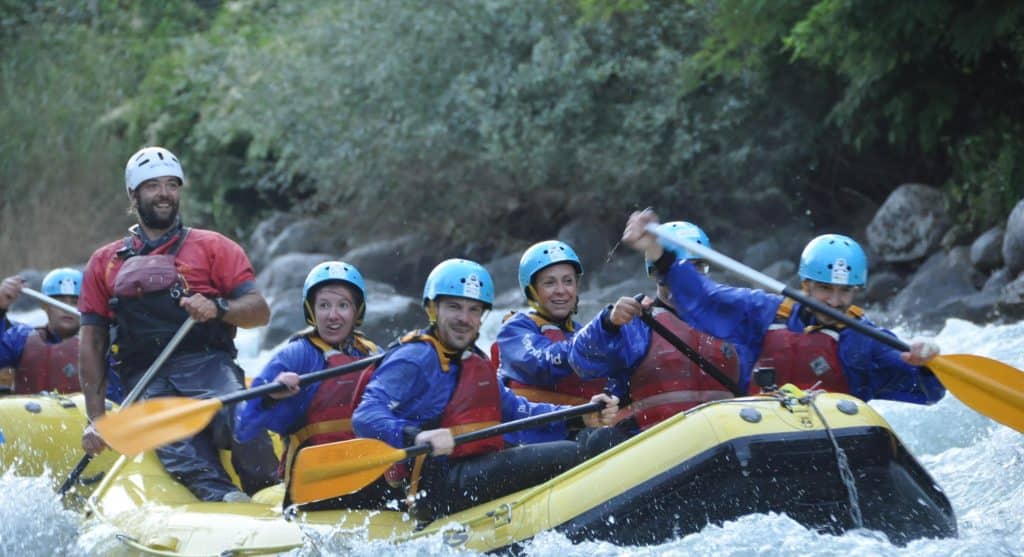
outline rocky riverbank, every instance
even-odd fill
[[[868,285],[860,300],[878,321],[888,324],[903,322],[920,329],[937,329],[951,316],[981,323],[1018,319],[1024,315],[1024,201],[1018,204],[1006,223],[997,224],[976,238],[956,238],[939,189],[927,185],[907,184],[897,188],[866,222],[843,222],[836,229],[850,234],[866,248],[871,266]],[[424,324],[424,317],[419,304],[423,280],[435,264],[448,257],[463,256],[483,261],[496,281],[496,314],[524,306],[516,281],[520,253],[479,253],[456,246],[440,245],[424,235],[410,234],[357,246],[348,245],[346,238],[331,232],[331,226],[312,219],[281,215],[263,222],[249,239],[250,254],[259,271],[258,284],[272,302],[273,319],[262,335],[263,348],[273,346],[304,325],[300,304],[302,280],[310,267],[326,259],[342,259],[357,266],[368,281],[369,301],[364,330],[373,338],[386,343],[405,330]],[[653,284],[644,274],[641,256],[616,244],[623,222],[570,221],[556,235],[577,249],[585,267],[579,319],[587,320],[620,296],[653,291]],[[747,247],[731,245],[728,239],[711,239],[717,249],[791,285],[799,285],[796,269],[800,251],[811,237],[831,230],[794,225],[765,231],[765,239]],[[739,284],[736,278],[716,273],[718,280]]]
[[[816,234],[834,231],[850,234],[865,247],[871,265],[868,284],[858,301],[882,324],[905,323],[919,329],[939,329],[947,318],[960,318],[979,323],[1010,321],[1024,318],[1024,200],[1019,202],[1005,223],[997,223],[974,239],[956,237],[940,191],[928,185],[908,184],[898,187],[875,212],[851,209],[851,221],[816,230],[801,223],[766,229],[761,240],[751,245],[737,245],[728,238],[711,238],[716,249],[790,285],[798,286],[797,261],[804,244]],[[261,349],[271,348],[305,325],[300,302],[302,281],[312,265],[330,259],[342,259],[357,266],[367,280],[368,306],[363,330],[378,342],[387,343],[403,332],[425,323],[420,301],[423,281],[433,266],[447,257],[467,257],[483,262],[494,278],[497,292],[495,315],[525,304],[517,285],[517,268],[521,250],[507,253],[491,253],[473,246],[444,245],[428,235],[411,233],[364,244],[354,244],[342,233],[346,227],[319,219],[279,213],[261,222],[250,237],[242,240],[258,273],[257,284],[271,302],[272,320],[260,333]],[[652,281],[644,274],[641,256],[617,243],[623,222],[599,222],[589,219],[570,220],[556,235],[577,249],[585,268],[578,319],[586,321],[620,296],[653,291]],[[37,288],[43,273],[33,269],[21,273]],[[740,285],[740,279],[711,271],[717,280]],[[24,311],[35,304],[25,296],[14,309]]]

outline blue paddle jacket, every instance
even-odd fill
[[[762,291],[723,285],[715,282],[684,261],[676,260],[662,277],[669,288],[680,316],[692,326],[709,334],[734,343],[741,362],[740,388],[749,389],[753,368],[761,352],[765,334],[775,318],[784,297]],[[863,400],[884,399],[921,404],[932,404],[941,399],[946,390],[927,368],[909,365],[901,359],[898,351],[850,328],[842,328],[839,333],[838,356],[850,387],[850,394]],[[788,330],[799,332],[816,323],[813,317],[801,311],[803,305],[797,302],[786,323]],[[875,326],[868,319],[862,319],[865,323]]]
[[[550,388],[559,381],[574,373],[568,362],[569,347],[575,331],[579,331],[580,323],[573,321],[573,330],[561,329],[567,340],[555,342],[544,335],[539,325],[526,313],[516,313],[503,323],[496,340],[500,355],[498,371],[499,378],[507,385],[511,381]],[[506,443],[516,445],[563,440],[568,430],[554,430],[544,427],[505,434]]]
[[[461,362],[457,359],[449,360],[449,371],[442,370],[441,357],[431,343],[420,341],[413,341],[392,348],[376,370],[367,387],[363,397],[353,416],[353,428],[359,437],[379,439],[398,449],[410,444],[417,431],[436,428],[439,419],[453,394],[458,381]],[[558,410],[565,407],[544,403],[534,403],[514,394],[498,380],[502,420],[509,421]],[[546,429],[563,440],[567,434],[565,421],[549,424]]]
[[[318,381],[303,386],[297,395],[271,402],[262,398],[242,402],[235,416],[235,436],[241,442],[249,441],[265,429],[273,431],[283,436],[287,436],[305,425],[307,412],[317,390],[322,382]],[[303,375],[327,368],[324,353],[304,335],[293,339],[272,357],[252,383],[251,389],[272,382],[280,373],[288,371]],[[360,359],[372,355],[363,353],[351,344],[343,350],[346,354]],[[361,370],[351,373],[359,374]]]
[[[7,317],[6,312],[0,312],[0,368],[7,367],[17,367],[23,353],[29,334],[35,334],[35,328],[25,324],[11,321]],[[119,376],[108,362],[108,377],[106,398],[116,403],[120,403],[126,394],[121,383]],[[47,331],[46,340],[47,344],[56,344],[62,340]]]
[[[652,332],[651,328],[639,318],[631,320],[615,330],[610,330],[603,325],[611,310],[610,306],[605,308],[579,331],[572,341],[568,358],[571,366],[577,374],[586,379],[612,377],[610,384],[613,393],[623,401],[629,392],[629,380],[633,370],[646,354],[650,345]]]
[[[530,385],[550,386],[573,373],[568,361],[569,343],[574,333],[570,330],[562,329],[568,340],[559,342],[554,342],[542,334],[540,327],[525,313],[516,313],[504,322],[498,333],[496,341],[499,347],[500,357],[498,375],[504,382],[515,381]],[[578,330],[580,326],[575,320],[573,330]]]
[[[36,329],[25,324],[10,321],[4,313],[0,319],[0,367],[17,367],[29,335],[34,333]],[[52,344],[59,342],[60,338],[56,338],[47,331],[46,342]]]

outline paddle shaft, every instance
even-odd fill
[[[298,384],[302,386],[331,377],[361,370],[382,360],[385,354],[380,354],[338,366],[303,375],[301,375]],[[286,390],[286,386],[279,382],[273,381],[258,387],[239,391],[218,397],[223,405],[227,405],[264,396],[271,393]]]
[[[605,407],[604,402],[592,402],[585,404],[571,407],[551,412],[508,422],[467,433],[454,437],[455,446],[503,434],[535,427],[599,411]],[[403,450],[406,458],[432,453],[433,447],[428,444],[409,446]]]
[[[806,295],[802,291],[792,289],[783,283],[698,243],[682,238],[675,237],[659,229],[653,224],[648,224],[645,230],[667,242],[683,248],[720,267],[724,268],[745,278],[765,289],[793,299],[876,340],[903,352],[910,351],[909,345],[897,338],[858,319],[852,317]]]
[[[21,292],[36,300],[73,314],[80,317],[80,311],[75,307],[55,299],[31,288],[27,287],[23,287]]]
[[[734,381],[724,374],[711,362],[701,355],[661,323],[657,321],[649,311],[642,311],[641,320],[647,325],[695,363],[706,373],[728,389],[736,396],[743,396],[747,395]],[[634,298],[640,302],[644,294],[639,294]]]
[[[121,402],[121,407],[131,405],[151,382],[157,372],[196,323],[192,317],[188,317],[142,376],[135,386]],[[93,458],[91,454],[85,454],[59,488],[58,495],[63,496],[77,481]]]

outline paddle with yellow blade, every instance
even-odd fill
[[[387,471],[390,466],[408,458],[428,454],[433,450],[430,444],[416,445],[399,449],[375,439],[358,438],[350,440],[306,447],[299,451],[294,462],[290,490],[293,502],[299,504],[331,498],[356,492],[373,482]],[[602,402],[592,402],[496,425],[454,437],[455,446],[490,437],[527,429],[599,411],[606,405]]]
[[[95,427],[107,444],[121,454],[133,455],[193,436],[205,428],[222,407],[246,400],[255,399],[287,388],[283,383],[272,382],[252,389],[243,390],[209,399],[197,399],[185,397],[162,397],[150,399],[113,414],[107,414],[96,420]],[[385,355],[380,354],[343,365],[303,375],[297,383],[301,386],[331,377],[361,370],[380,361]]]
[[[115,414],[105,414],[104,417],[112,415],[116,416],[125,411],[138,398],[151,382],[161,367],[192,328],[196,322],[189,316],[168,342],[133,388],[124,398],[121,402],[121,411]],[[77,481],[92,459],[93,455],[85,454],[59,488],[58,494],[64,496]],[[105,418],[101,417],[94,423],[97,424]]]
[[[1024,433],[1024,372],[1010,365],[983,356],[958,354],[936,356],[928,362],[927,366],[938,378],[948,390],[969,407],[994,420]],[[909,351],[910,347],[906,343],[883,331],[838,311],[778,281],[701,244],[667,234],[649,223],[644,229],[665,242],[679,246],[718,266],[737,274],[765,289],[793,299],[874,339],[903,352]]]

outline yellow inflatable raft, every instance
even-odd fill
[[[399,542],[439,534],[447,545],[486,552],[519,544],[544,531],[555,530],[574,540],[604,540],[623,545],[654,544],[750,513],[780,512],[812,528],[837,533],[859,526],[884,532],[897,545],[919,538],[956,536],[955,514],[943,492],[904,447],[885,421],[865,403],[846,395],[822,394],[801,399],[759,396],[708,403],[673,418],[540,485],[420,526],[401,511],[326,511],[282,513],[280,487],[260,492],[253,503],[200,503],[186,489],[168,476],[151,453],[119,460],[88,502],[89,514],[118,528],[124,555],[257,555],[283,553],[303,544],[305,531],[317,527],[352,529],[362,536]]]
[[[80,394],[69,395],[49,394],[34,395],[0,396],[0,471],[12,470],[20,476],[39,476],[48,470],[59,486],[84,455],[81,445],[81,436],[86,423],[84,396]],[[94,459],[84,471],[77,491],[79,495],[88,494],[118,456],[108,452]]]

